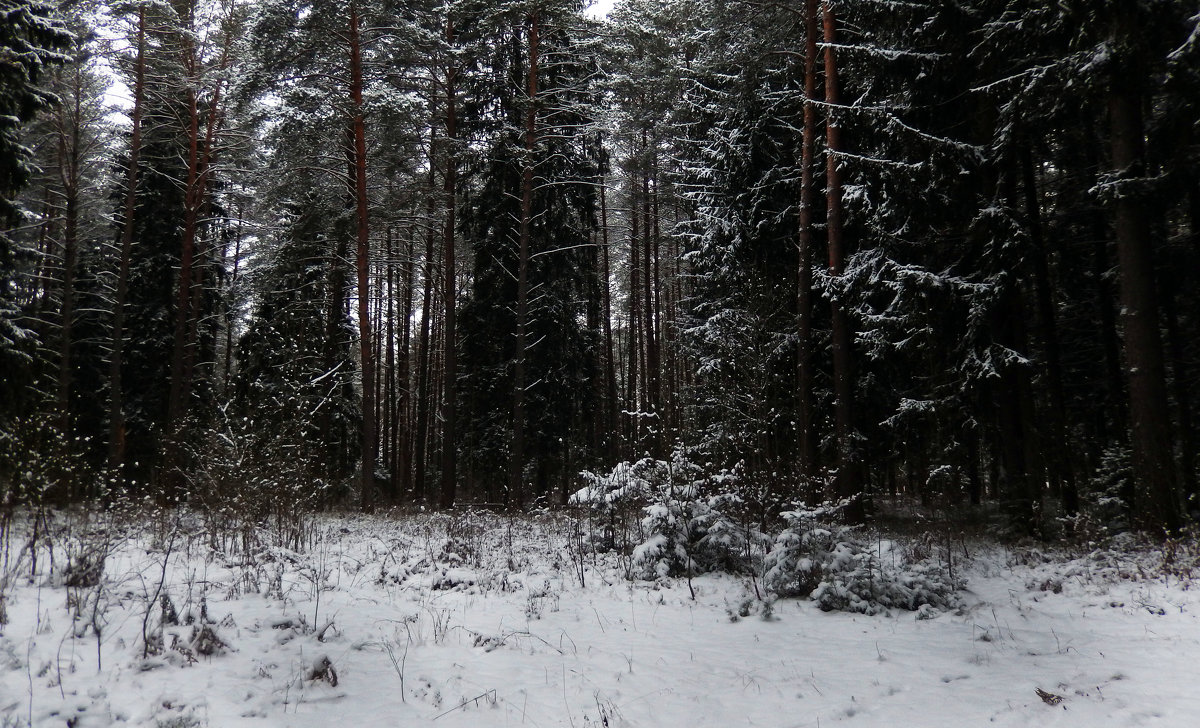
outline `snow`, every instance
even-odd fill
[[[476,514],[321,518],[304,527],[302,551],[273,546],[234,549],[236,532],[214,545],[196,518],[158,528],[150,517],[122,523],[55,516],[49,540],[29,550],[30,523],[18,516],[1,547],[0,692],[0,726],[472,726],[970,726],[1193,726],[1200,711],[1200,610],[1186,568],[1163,569],[1164,555],[1144,548],[1069,557],[977,543],[961,567],[969,583],[959,611],[893,611],[877,616],[820,611],[810,600],[761,601],[751,578],[708,574],[687,580],[625,581],[616,556],[582,552],[572,537],[578,525],[565,516],[515,517]],[[181,623],[162,625],[160,653],[144,657],[143,622],[152,637],[163,620],[162,591]],[[82,553],[105,554],[102,579],[89,579]]]

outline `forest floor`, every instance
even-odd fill
[[[32,523],[26,515],[11,521],[0,545],[0,726],[300,727],[669,726],[1196,726],[1200,709],[1200,597],[1178,555],[1146,546],[1071,552],[966,541],[951,547],[967,585],[961,609],[920,620],[905,610],[877,616],[821,612],[811,600],[759,600],[756,579],[725,575],[631,583],[614,555],[583,553],[569,517],[507,517],[488,514],[320,517],[306,526],[304,548],[238,548],[235,533],[214,541],[199,518],[168,514],[120,526],[113,519],[58,514],[31,545]]]

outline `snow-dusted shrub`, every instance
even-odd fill
[[[676,450],[670,461],[646,458],[635,463],[621,463],[607,476],[583,473],[587,485],[572,496],[571,503],[589,506],[600,525],[597,542],[620,548],[618,522],[631,504],[641,508],[641,519],[636,525],[636,545],[631,542],[629,576],[651,579],[673,576],[687,576],[716,570],[737,571],[745,569],[754,543],[761,535],[730,517],[741,504],[740,498],[731,491],[737,477],[728,472],[710,474],[687,458],[685,450]]]
[[[837,544],[825,569],[824,578],[811,595],[823,611],[850,611],[874,615],[895,608],[928,613],[928,607],[944,610],[956,609],[960,603],[958,592],[964,585],[961,579],[952,577],[943,565],[932,560],[886,567],[878,557],[874,549],[853,541],[844,541]]]
[[[214,546],[227,551],[233,548],[249,553],[262,545],[279,546],[296,551],[304,550],[309,535],[307,516],[326,503],[335,486],[321,476],[323,470],[317,454],[306,440],[302,422],[268,426],[249,418],[238,418],[222,408],[213,424],[204,430],[194,443],[188,446],[190,458],[194,464],[184,475],[188,483],[187,498],[207,518],[207,529]]]
[[[1134,491],[1131,453],[1127,446],[1118,445],[1104,449],[1094,475],[1081,487],[1079,512],[1071,520],[1072,531],[1079,538],[1091,541],[1097,541],[1130,530],[1130,500]]]
[[[587,536],[593,548],[599,551],[628,551],[641,534],[630,533],[637,528],[637,515],[649,499],[654,488],[652,484],[666,477],[661,467],[665,464],[649,457],[635,462],[621,461],[607,475],[584,470],[580,476],[585,485],[571,496],[569,502],[586,508],[594,524]]]
[[[809,596],[825,611],[847,611],[874,614],[897,608],[929,614],[928,608],[953,609],[959,605],[958,591],[964,586],[963,580],[954,576],[946,565],[934,559],[884,561],[881,557],[883,543],[867,543],[854,529],[835,523],[846,503],[839,503],[812,509],[801,508],[781,514],[789,526],[776,537],[775,546],[767,556],[765,582],[770,589],[781,596]]]

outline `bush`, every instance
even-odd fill
[[[1131,527],[1130,513],[1134,486],[1131,453],[1127,446],[1117,445],[1104,450],[1096,470],[1091,479],[1081,488],[1079,513],[1074,516],[1070,523],[1072,532],[1080,539],[1092,541],[1100,541],[1117,534],[1129,531]]]
[[[766,585],[778,595],[796,597],[810,596],[823,611],[848,611],[876,615],[892,608],[917,611],[928,618],[930,608],[945,610],[957,608],[960,604],[958,593],[965,581],[953,576],[948,566],[931,558],[908,559],[901,557],[893,565],[885,565],[880,556],[882,543],[866,544],[854,529],[835,523],[845,506],[844,502],[811,509],[801,508],[782,514],[789,526],[776,538],[775,546],[767,556]]]
[[[646,458],[634,463],[620,462],[608,476],[583,472],[586,486],[572,496],[571,503],[589,506],[600,526],[592,541],[610,547],[617,545],[621,536],[618,529],[632,508],[640,508],[642,516],[636,526],[636,546],[631,541],[629,576],[648,579],[692,575],[717,570],[736,572],[748,569],[755,546],[766,540],[757,531],[733,518],[742,504],[740,497],[731,491],[736,486],[737,476],[728,472],[710,474],[688,459],[684,451],[676,450],[670,461]]]
[[[189,455],[195,466],[184,474],[188,482],[188,499],[208,518],[211,537],[238,535],[240,543],[232,544],[247,552],[256,549],[261,535],[267,535],[268,544],[303,551],[308,533],[306,516],[324,505],[334,486],[321,477],[321,465],[299,422],[269,426],[252,419],[233,417],[222,407],[213,424],[201,432]]]

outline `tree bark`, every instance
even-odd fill
[[[413,497],[416,502],[423,502],[426,498],[426,481],[427,450],[429,439],[429,412],[431,405],[431,337],[430,333],[433,301],[435,236],[433,224],[436,203],[433,198],[436,133],[431,125],[429,156],[429,186],[431,194],[428,200],[423,281],[421,328],[418,333],[418,352],[416,429],[414,435],[413,480]]]
[[[837,292],[831,295],[832,321],[832,337],[835,407],[835,435],[838,465],[835,485],[838,498],[849,501],[845,514],[847,522],[858,523],[865,519],[853,441],[853,382],[850,320]],[[831,108],[826,122],[827,162],[827,226],[829,273],[835,282],[843,276],[846,256],[843,222],[842,184],[838,156],[843,149],[839,124],[834,110],[841,104],[834,46],[836,42],[836,18],[827,1],[823,5],[823,17],[825,48],[825,88],[826,102]]]
[[[1133,190],[1117,195],[1114,207],[1124,353],[1128,386],[1134,475],[1137,489],[1134,505],[1134,520],[1139,528],[1159,533],[1175,531],[1180,524],[1172,451],[1172,443],[1158,306],[1155,289],[1150,233],[1153,225],[1144,195]],[[1129,63],[1121,64],[1112,81],[1108,99],[1112,166],[1125,184],[1134,184],[1145,175],[1144,127],[1139,79]]]
[[[388,498],[391,503],[397,503],[401,491],[397,449],[400,439],[398,434],[400,426],[397,403],[398,394],[396,338],[396,309],[395,230],[394,223],[390,222],[386,225],[385,246],[386,264],[381,286],[386,289],[381,295],[380,315],[385,316],[386,328],[382,338],[384,365],[381,369],[383,386],[382,397],[381,447],[383,459],[388,472]]]
[[[525,383],[527,307],[530,243],[532,219],[533,156],[537,140],[536,129],[537,118],[539,19],[536,11],[529,16],[528,45],[528,104],[525,114],[524,157],[521,187],[521,214],[519,234],[517,299],[516,306],[516,345],[514,367],[512,413],[513,418],[509,473],[510,496],[518,506],[523,505],[524,497],[523,475],[525,454]]]
[[[818,0],[805,0],[805,66],[803,126],[801,148],[801,171],[798,244],[797,313],[797,423],[800,473],[807,479],[815,473],[816,453],[812,406],[812,358],[811,353],[813,252],[815,248],[813,214],[815,201],[814,186],[815,142],[817,130],[816,96],[817,90],[818,34]]]
[[[362,386],[362,425],[361,442],[362,450],[360,467],[362,508],[366,509],[372,506],[377,447],[375,412],[375,394],[373,386],[375,365],[373,353],[369,298],[369,229],[367,195],[365,125],[363,111],[363,79],[357,2],[352,0],[350,7],[349,43],[351,80],[350,93],[354,147],[355,173],[358,311]]]
[[[600,183],[602,260],[602,271],[603,329],[604,334],[606,391],[608,400],[604,408],[606,426],[604,453],[609,461],[615,462],[618,456],[618,440],[617,436],[619,425],[618,414],[619,406],[612,325],[611,291],[610,276],[611,275],[606,181],[602,178]]]
[[[163,496],[169,501],[174,499],[183,481],[178,469],[181,465],[183,425],[192,384],[190,362],[194,362],[200,295],[199,283],[202,279],[202,271],[194,268],[197,256],[198,234],[201,212],[208,200],[208,190],[215,149],[215,134],[219,119],[223,80],[219,80],[214,88],[202,136],[200,124],[201,113],[197,90],[201,73],[201,60],[193,38],[186,29],[181,33],[184,37],[184,64],[187,74],[188,131],[187,176],[184,191],[184,215],[180,265],[176,301],[174,336],[171,361],[167,424],[169,431]],[[228,59],[228,39],[220,65],[223,69]],[[189,28],[195,21],[189,18]]]
[[[455,237],[457,190],[457,152],[454,146],[457,135],[457,95],[456,84],[457,68],[451,63],[446,70],[446,137],[444,161],[445,166],[443,191],[445,208],[443,229],[444,325],[444,389],[442,413],[443,429],[441,488],[439,505],[443,508],[450,508],[455,502],[457,478],[456,437],[457,402],[456,293]],[[452,45],[455,41],[455,27],[452,21],[446,21],[446,41]]]
[[[649,452],[655,459],[661,456],[660,438],[662,429],[659,395],[659,356],[656,332],[655,272],[653,252],[654,242],[652,222],[652,203],[650,182],[648,133],[642,130],[642,148],[645,167],[641,173],[643,246],[643,271],[642,279],[645,350],[646,407],[649,425],[647,433]]]
[[[629,270],[628,309],[628,360],[626,382],[626,406],[628,414],[627,448],[631,458],[640,454],[641,432],[641,408],[639,400],[639,362],[641,347],[640,329],[639,278],[640,259],[639,248],[639,230],[638,199],[636,187],[631,178],[629,186],[629,217],[630,221],[628,262]]]

